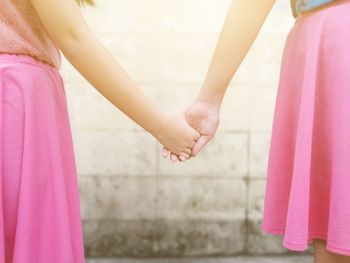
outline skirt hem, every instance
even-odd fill
[[[307,250],[311,244],[313,239],[321,239],[327,241],[327,235],[326,235],[322,233],[313,233],[309,235],[307,244],[299,244],[284,240],[283,242],[283,246],[288,249],[294,251],[302,252]],[[281,235],[283,236],[285,232],[285,228],[279,228],[279,229],[266,226],[266,225],[261,224],[260,227],[263,231],[269,234],[276,235]],[[345,256],[350,256],[350,250],[334,246],[327,243],[326,248],[328,251]]]

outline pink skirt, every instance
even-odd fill
[[[84,252],[79,194],[74,154],[64,86],[58,71],[50,66],[37,61],[28,56],[1,54],[0,59],[0,150],[0,166],[1,170],[0,191],[0,263],[84,263]]]
[[[327,240],[327,249],[335,253],[350,256],[350,0],[343,0],[326,7],[306,13],[298,17],[287,38],[282,61],[280,80],[276,101],[268,163],[266,189],[263,216],[261,227],[266,233],[283,235],[283,246],[293,251],[303,251],[309,248],[313,239]]]

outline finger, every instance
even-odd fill
[[[191,157],[191,155],[183,152],[181,152],[180,155],[181,156],[187,159],[190,159]]]
[[[178,156],[172,153],[171,154],[170,158],[172,162],[176,162],[179,161],[178,157],[176,157]]]
[[[181,162],[185,162],[187,159],[185,156],[181,155],[178,157]]]
[[[183,145],[187,148],[188,148],[192,149],[198,140],[194,140],[193,138],[191,139],[190,139],[185,142],[186,144]]]
[[[193,144],[189,146],[187,146],[187,148],[182,149],[181,153],[184,153],[190,155],[192,154],[192,149],[194,146],[194,144]]]
[[[163,148],[162,153],[162,157],[165,158],[167,158],[169,156],[170,152],[169,150],[164,147]]]
[[[193,137],[195,141],[199,141],[197,140],[199,139],[201,135],[198,131],[194,130]]]
[[[206,136],[201,136],[195,144],[193,148],[192,147],[192,151],[191,155],[193,156],[196,156],[203,148],[209,141],[210,139],[210,137]]]

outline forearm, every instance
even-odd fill
[[[130,78],[126,72],[115,59],[114,60],[109,51],[91,34],[85,34],[85,35],[69,39],[60,45],[63,53],[69,61],[102,95],[134,121],[151,133],[154,134],[160,129],[162,114],[138,88],[134,81]]]
[[[162,114],[140,90],[120,65],[113,57],[108,50],[92,33],[83,16],[81,11],[77,5],[75,0],[31,0],[32,4],[53,41],[66,57],[73,66],[106,98],[129,117],[149,132],[166,147],[176,154],[190,154],[195,141],[199,138],[200,134],[189,126],[184,117],[183,113]]]
[[[222,30],[204,82],[198,98],[198,100],[206,101],[216,105],[220,105],[222,101],[227,88],[233,76],[239,67],[249,50],[257,36],[265,20],[275,1],[275,0],[237,0],[232,3]]]

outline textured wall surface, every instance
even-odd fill
[[[261,233],[259,226],[261,220],[268,152],[281,57],[285,38],[294,21],[289,8],[289,0],[279,0],[267,20],[257,40],[231,83],[222,110],[222,121],[216,137],[196,159],[182,164],[173,164],[161,158],[160,153],[161,148],[155,140],[116,109],[92,87],[65,60],[61,71],[65,80],[78,169],[86,254],[90,256],[177,256],[255,254],[285,253],[280,237],[274,237]],[[96,8],[84,8],[84,13],[94,32],[136,81],[144,92],[164,110],[175,108],[189,104],[197,93],[204,77],[220,30],[231,0],[127,0],[97,0]]]

